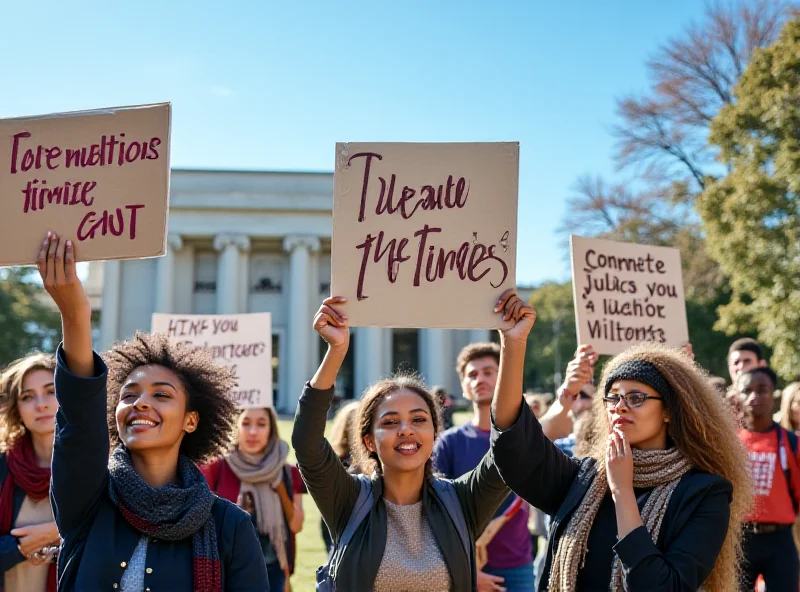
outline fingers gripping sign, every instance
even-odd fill
[[[514,290],[507,290],[501,296],[495,308],[495,312],[503,314],[503,322],[509,324],[514,323],[510,327],[501,331],[504,340],[515,342],[526,342],[529,334],[536,320],[536,312],[532,307],[519,298]]]
[[[340,347],[349,345],[349,327],[347,323],[347,316],[337,310],[337,305],[344,304],[347,300],[342,297],[331,297],[324,300],[321,306],[314,317],[314,329],[325,341],[330,347]]]
[[[59,309],[63,316],[70,316],[90,310],[89,303],[77,274],[76,268],[74,244],[69,240],[64,240],[53,232],[48,232],[41,246],[37,262],[37,266],[45,289]]]

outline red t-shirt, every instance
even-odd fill
[[[749,453],[751,474],[753,479],[754,506],[746,518],[746,522],[778,524],[793,524],[796,518],[787,481],[781,463],[781,457],[778,450],[778,438],[777,429],[762,433],[742,429],[739,433],[740,439]],[[791,451],[785,432],[782,439],[791,478],[794,482],[794,491],[800,493],[800,456],[791,457]]]

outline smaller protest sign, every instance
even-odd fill
[[[637,343],[651,341],[678,347],[685,345],[689,340],[682,276],[680,253],[678,249],[579,237],[574,235],[570,236],[573,279],[573,292],[579,343],[592,345],[596,353],[614,355]]]
[[[334,188],[331,294],[349,299],[343,308],[352,326],[414,327],[475,329],[501,328],[503,319],[492,311],[502,291],[515,286],[516,266],[519,143],[426,144],[406,143],[337,143]]]
[[[171,107],[165,104],[109,109],[0,120],[0,266],[35,264],[46,231],[53,231],[76,244],[76,255],[80,261],[153,257],[165,254],[170,169],[169,160]]]
[[[152,318],[152,333],[166,333],[173,342],[190,344],[205,347],[218,363],[232,367],[237,378],[237,386],[232,394],[240,408],[267,407],[273,406],[271,314],[260,313],[229,315],[188,315],[155,313]]]

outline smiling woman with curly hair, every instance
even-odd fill
[[[502,476],[513,491],[536,507],[554,516],[540,589],[564,591],[591,590],[666,592],[686,591],[727,592],[738,589],[739,552],[743,519],[752,499],[747,457],[724,401],[713,389],[705,373],[681,351],[650,343],[634,346],[612,359],[606,367],[594,401],[593,423],[588,433],[588,457],[578,460],[567,457],[544,436],[541,426],[522,400],[522,373],[527,338],[536,315],[533,310],[509,292],[499,304],[516,320],[516,329],[504,333],[498,386],[493,406],[495,424],[492,447]],[[514,462],[507,462],[512,450],[526,453]]]
[[[61,312],[64,342],[57,350],[55,393],[60,406],[57,416],[52,467],[52,497],[56,522],[63,540],[58,564],[59,590],[158,590],[208,592],[227,590],[268,591],[266,569],[250,516],[234,504],[213,495],[196,463],[205,461],[224,450],[231,438],[237,411],[229,395],[235,381],[231,372],[217,365],[206,351],[198,347],[172,345],[165,335],[141,334],[112,348],[103,359],[92,351],[90,305],[75,270],[74,245],[48,232],[40,252],[38,266],[45,288]],[[114,446],[109,459],[109,442]]]

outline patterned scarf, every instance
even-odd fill
[[[143,535],[166,541],[177,541],[192,537],[194,582],[193,589],[197,592],[221,592],[221,570],[214,519],[211,510],[216,498],[209,488],[201,472],[189,459],[183,456],[179,458],[178,472],[181,485],[172,484],[156,489],[151,488],[133,468],[128,450],[119,445],[112,453],[109,463],[110,480],[109,487],[110,497],[128,523]]]
[[[22,489],[28,497],[35,501],[39,501],[48,497],[49,492],[51,472],[49,467],[43,468],[38,466],[32,441],[30,434],[26,433],[7,454],[8,474],[0,489],[0,535],[8,535],[13,528],[14,494],[17,488]],[[53,562],[49,567],[47,588],[47,592],[56,592],[56,566]]]
[[[579,571],[583,567],[590,531],[602,501],[608,490],[605,465],[598,462],[598,470],[580,505],[569,521],[556,549],[547,590],[554,592],[571,592],[575,590]],[[642,521],[654,541],[657,541],[664,516],[672,494],[682,476],[691,469],[691,465],[675,447],[668,450],[641,451],[633,449],[634,469],[634,488],[653,488],[641,513]],[[623,592],[621,560],[615,557],[612,569],[609,590],[613,592]],[[584,463],[579,480],[589,470]]]
[[[288,454],[288,443],[274,439],[262,455],[254,455],[246,453],[237,448],[224,458],[241,483],[240,498],[249,493],[253,496],[257,528],[259,534],[268,536],[276,552],[281,568],[285,570],[288,566],[286,544],[289,537],[280,496],[275,489],[283,482],[283,472]]]

